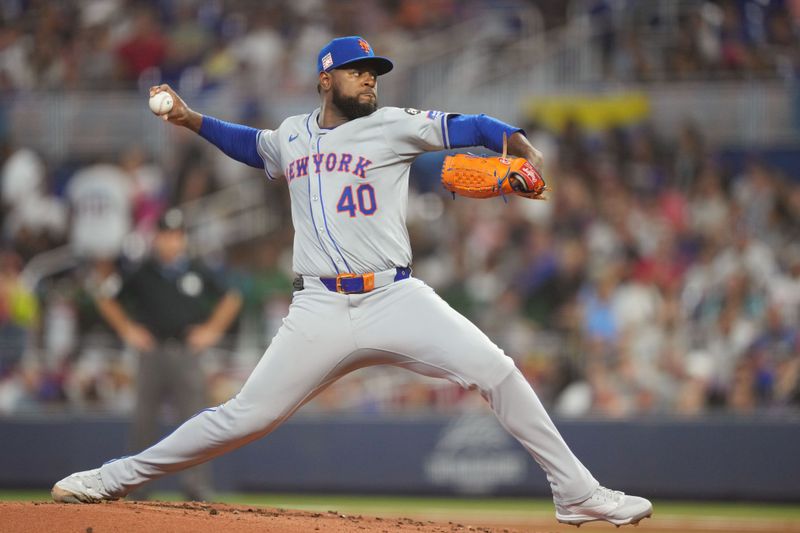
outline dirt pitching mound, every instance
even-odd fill
[[[322,513],[220,504],[155,502],[132,502],[120,501],[88,505],[60,504],[45,502],[0,502],[0,529],[5,533],[182,533],[242,533],[257,532],[304,533],[389,533],[402,532],[447,533],[457,532],[518,533],[516,529],[483,527],[454,523],[438,523],[407,518],[389,518],[350,516],[333,511]]]

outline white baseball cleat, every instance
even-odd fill
[[[90,470],[74,473],[56,483],[51,490],[51,496],[55,502],[66,503],[96,503],[107,500],[116,500],[117,498],[110,495],[107,491],[102,481],[99,468]]]
[[[572,525],[579,526],[585,522],[598,521],[606,521],[617,526],[631,524],[636,525],[639,521],[652,515],[652,504],[647,499],[635,496],[626,495],[622,492],[613,490],[600,486],[595,491],[586,501],[569,505],[556,505],[556,517],[559,522]]]

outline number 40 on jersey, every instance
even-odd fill
[[[370,184],[361,184],[356,187],[354,192],[353,186],[346,186],[343,190],[337,204],[337,212],[347,212],[351,218],[355,217],[358,212],[366,216],[370,216],[374,214],[377,209],[376,199],[374,189]]]

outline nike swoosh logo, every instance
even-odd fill
[[[295,135],[290,135],[288,140],[289,142],[293,142],[299,135],[300,134],[293,134]]]

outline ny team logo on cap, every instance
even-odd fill
[[[386,57],[376,56],[371,46],[363,37],[355,35],[345,37],[335,38],[320,50],[317,59],[318,72],[328,72],[333,69],[341,68],[361,62],[367,62],[374,70],[377,75],[382,75],[392,70],[394,64]]]

